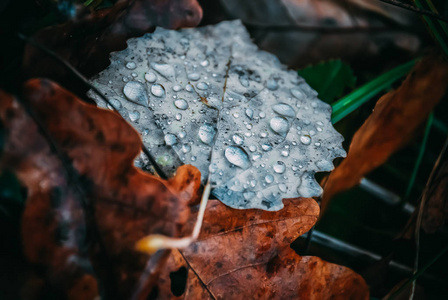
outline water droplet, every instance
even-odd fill
[[[289,155],[289,151],[287,150],[283,150],[282,149],[281,154],[283,157],[288,157]]]
[[[200,140],[204,143],[208,145],[210,145],[213,141],[216,132],[215,128],[208,124],[203,124],[199,129],[198,135]]]
[[[292,95],[296,98],[300,100],[304,100],[305,98],[305,94],[300,90],[296,88],[292,88],[290,91]]]
[[[159,84],[153,84],[151,87],[151,92],[154,96],[159,97],[165,97],[165,90],[163,86]]]
[[[209,172],[213,174],[214,173],[218,170],[218,167],[216,163],[211,163],[213,164],[210,164],[209,168]]]
[[[329,161],[323,160],[321,160],[316,162],[316,166],[322,171],[329,171],[333,170],[333,164]]]
[[[240,115],[236,112],[232,114],[234,115],[233,116],[234,118],[238,118],[239,116]]]
[[[200,64],[201,66],[206,67],[209,65],[209,61],[207,60],[203,60]]]
[[[179,85],[174,85],[172,88],[172,89],[174,92],[178,92],[183,88]]]
[[[276,116],[270,120],[270,126],[272,130],[279,134],[283,136],[285,136],[289,130],[289,124],[287,120],[283,117]]]
[[[132,122],[134,122],[138,121],[140,117],[140,113],[139,112],[135,110],[136,111],[129,112],[129,117]]]
[[[191,150],[191,146],[188,144],[183,144],[181,149],[183,153],[189,153]]]
[[[271,183],[275,180],[274,179],[273,175],[269,174],[268,173],[265,177],[265,179],[266,183],[270,184]]]
[[[150,71],[145,74],[145,80],[151,83],[153,83],[157,80],[157,76],[154,72]]]
[[[122,104],[119,100],[115,99],[111,99],[109,100],[113,107],[110,107],[110,109],[116,108],[114,109],[119,110],[122,108]]]
[[[264,112],[260,112],[259,115],[260,118],[262,119],[266,117],[266,113]]]
[[[252,119],[254,114],[254,113],[253,109],[249,108],[248,107],[245,111],[246,116],[250,119]]]
[[[235,146],[230,146],[225,149],[225,150],[224,154],[226,159],[231,163],[243,169],[248,169],[251,165],[249,158],[247,154],[242,148]]]
[[[136,68],[136,66],[135,62],[129,62],[126,64],[126,68],[132,70]]]
[[[279,184],[278,187],[280,191],[284,193],[287,192],[287,186],[284,184]]]
[[[186,133],[185,131],[180,131],[178,135],[180,136],[178,137],[182,139],[185,138],[187,134]]]
[[[249,201],[255,197],[256,195],[256,193],[252,191],[246,191],[248,192],[244,192],[243,195],[244,199],[248,201]]]
[[[196,156],[192,156],[191,159],[192,162],[196,161],[197,157]]]
[[[273,166],[273,168],[275,172],[280,174],[284,173],[286,169],[286,165],[283,162],[279,161]]]
[[[182,118],[182,114],[178,113],[177,113],[175,117],[176,119],[176,120],[180,121]]]
[[[254,145],[250,145],[249,148],[250,151],[253,152],[257,150],[257,147]]]
[[[239,80],[241,85],[244,87],[248,87],[249,85],[249,78],[245,75],[241,75],[240,77],[239,75]]]
[[[321,143],[317,142],[314,144],[316,147],[320,147]]]
[[[141,83],[136,81],[130,81],[124,86],[123,91],[124,94],[129,100],[147,105],[149,103],[147,95],[145,86]]]
[[[152,63],[151,62],[151,67],[161,75],[165,77],[167,79],[171,81],[175,81],[175,72],[174,67],[168,64]]]
[[[262,150],[267,151],[265,152],[271,151],[273,147],[272,146],[271,144],[263,144],[262,146]]]
[[[274,111],[275,112],[286,117],[294,118],[295,116],[295,112],[293,108],[289,105],[284,103],[280,103],[273,106],[272,108]]]
[[[177,106],[175,107],[181,110],[184,110],[188,109],[189,106],[186,100],[184,99],[179,99],[174,101],[174,105]]]
[[[300,140],[302,144],[309,145],[311,141],[311,138],[309,136],[305,135],[304,135],[300,137]]]
[[[185,90],[189,92],[193,92],[194,90],[193,86],[191,84],[187,84],[185,87]]]
[[[261,138],[266,138],[268,135],[268,133],[266,132],[262,132],[259,134]]]
[[[238,145],[243,145],[244,143],[244,138],[237,134],[236,134],[232,136],[233,142]]]
[[[262,156],[262,154],[260,153],[256,153],[252,155],[252,160],[255,161],[261,158]]]
[[[200,74],[198,73],[193,72],[195,73],[189,73],[187,76],[189,80],[196,81],[200,79]]]
[[[165,143],[170,146],[175,145],[177,143],[177,139],[175,135],[173,134],[166,134],[164,138],[165,139]]]
[[[269,78],[266,83],[266,87],[270,90],[277,90],[279,86],[277,80],[276,80],[273,78]]]
[[[248,130],[251,130],[253,126],[251,124],[247,124],[246,127]],[[250,133],[249,134],[250,136]],[[246,135],[247,135],[247,134],[246,133]]]
[[[319,121],[315,123],[319,126],[323,126],[324,124],[320,121]]]
[[[200,90],[207,90],[209,87],[207,83],[203,82],[200,82],[197,84],[197,88]]]

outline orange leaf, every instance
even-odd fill
[[[149,257],[134,250],[134,242],[149,234],[162,234],[170,236],[178,236],[190,213],[188,205],[197,198],[200,185],[200,172],[192,166],[181,166],[173,179],[166,181],[143,172],[133,166],[133,160],[140,151],[141,140],[137,132],[115,113],[82,103],[70,93],[50,81],[35,79],[25,84],[24,97],[35,119],[39,122],[39,127],[15,99],[5,94],[0,94],[0,116],[7,133],[7,140],[1,162],[2,169],[13,170],[29,192],[22,221],[22,234],[25,254],[32,263],[47,266],[47,279],[50,284],[64,288],[71,295],[71,299],[85,299],[83,294],[74,295],[70,284],[92,288],[91,275],[85,276],[85,269],[93,268],[106,295],[122,298],[130,297]]]
[[[421,123],[426,119],[445,93],[448,80],[448,64],[440,58],[431,56],[424,59],[417,64],[398,89],[388,93],[379,99],[373,112],[355,134],[351,143],[347,157],[329,176],[324,184],[324,190],[322,198],[322,206],[323,210],[331,198],[336,194],[352,187],[359,183],[363,176],[381,165],[396,151],[406,144],[413,136]]]

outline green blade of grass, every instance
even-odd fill
[[[409,62],[399,66],[381,75],[375,79],[369,82],[332,104],[333,111],[332,118],[333,125],[338,122],[382,91],[390,87],[390,85],[407,74],[415,64],[417,60],[413,60]]]
[[[405,195],[403,198],[403,203],[407,200],[414,186],[415,181],[425,152],[426,147],[429,134],[430,133],[434,117],[433,113],[432,112],[429,116],[425,129],[424,136],[422,141],[417,159],[414,165],[414,166],[410,180],[406,190]]]
[[[433,36],[436,41],[440,46],[444,52],[447,57],[448,55],[448,26],[444,22],[435,20],[427,16],[423,16],[423,18],[428,27],[428,29]],[[414,4],[419,8],[424,9],[429,9],[434,12],[438,13],[437,9],[436,9],[431,0],[423,0],[425,1],[418,0],[414,0]],[[427,4],[423,4],[423,2],[426,3]]]

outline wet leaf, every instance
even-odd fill
[[[388,93],[379,99],[373,112],[353,137],[347,157],[329,176],[324,184],[324,191],[322,201],[324,207],[334,195],[348,189],[359,183],[362,177],[385,162],[389,156],[406,144],[418,128],[437,104],[445,93],[446,88],[445,84],[448,79],[448,65],[440,57],[432,56],[420,61],[414,68],[400,87],[396,90]]]
[[[271,54],[258,50],[239,20],[206,27],[176,31],[160,29],[141,38],[128,40],[128,49],[112,54],[111,66],[92,79],[93,84],[109,97],[114,106],[143,136],[143,141],[164,170],[168,175],[183,163],[195,165],[201,172],[203,183],[209,179],[214,188],[213,194],[224,203],[234,208],[258,208],[268,210],[278,210],[283,207],[282,198],[319,196],[322,190],[313,177],[316,172],[333,169],[332,159],[346,155],[341,146],[343,138],[333,129],[330,118],[331,107],[317,99],[317,95],[296,72],[289,71]],[[93,98],[104,108],[108,105],[92,94]]]
[[[34,39],[56,53],[60,57],[66,60],[82,74],[89,77],[95,75],[109,64],[109,53],[126,48],[126,40],[132,37],[140,36],[148,32],[152,32],[157,25],[167,28],[194,27],[199,23],[202,17],[202,10],[196,0],[172,0],[166,1],[132,0],[119,1],[111,8],[99,10],[92,13],[84,11],[74,20],[60,25],[44,28],[35,35]],[[52,79],[74,92],[80,93],[86,88],[72,78],[65,68],[57,64],[53,58],[31,45],[27,45],[24,56],[23,69],[27,77],[44,77]]]
[[[298,71],[298,74],[303,77],[312,88],[315,89],[318,94],[319,98],[328,103],[332,103],[335,98],[340,97],[346,88],[355,88],[356,78],[350,66],[340,60],[331,60],[316,65],[310,66]],[[322,78],[326,78],[323,81]]]
[[[167,263],[165,271],[161,275],[158,286],[158,299],[313,299],[368,299],[368,289],[362,277],[347,268],[329,263],[315,257],[301,257],[290,249],[290,243],[313,226],[319,214],[319,207],[313,199],[302,198],[285,200],[285,208],[278,212],[269,212],[257,210],[238,211],[227,207],[215,200],[210,201],[204,221],[204,226],[199,240],[183,251],[174,251]],[[184,270],[184,285],[173,290],[172,274]],[[186,229],[193,226],[191,221]]]
[[[6,144],[0,161],[2,169],[13,171],[28,191],[25,210],[22,219],[22,233],[24,252],[30,262],[43,268],[47,285],[61,289],[72,299],[94,299],[98,293],[97,278],[103,297],[125,299],[131,296],[149,257],[134,250],[135,242],[147,235],[156,233],[171,236],[178,236],[190,213],[189,204],[196,199],[200,181],[200,175],[197,169],[191,166],[183,166],[178,169],[175,177],[166,181],[145,173],[133,166],[133,162],[140,150],[141,141],[138,134],[116,113],[85,104],[68,92],[48,80],[31,80],[24,86],[24,99],[32,113],[33,120],[25,111],[22,105],[14,98],[4,93],[0,95],[0,117],[6,131]],[[145,282],[150,287],[155,282]]]

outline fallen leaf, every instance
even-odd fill
[[[444,225],[448,217],[448,160],[446,160],[440,167],[437,174],[432,181],[430,186],[428,188],[428,198],[424,210],[422,222],[422,228],[428,233],[433,233]]]
[[[361,68],[378,67],[378,62],[382,62],[402,56],[408,57],[416,54],[421,47],[420,37],[412,31],[412,26],[419,24],[417,15],[380,1],[360,0],[342,0],[338,1],[320,0],[307,1],[303,0],[265,0],[253,1],[221,0],[219,1],[199,1],[204,10],[204,21],[208,24],[230,19],[241,19],[248,27],[257,44],[263,49],[276,55],[284,63],[293,68],[302,68],[310,64],[316,64],[323,60],[338,58],[348,62],[352,65],[358,64]]]
[[[319,196],[322,190],[313,177],[316,172],[329,171],[333,169],[332,159],[346,155],[341,145],[343,138],[333,128],[330,118],[331,106],[317,99],[317,95],[296,72],[287,70],[273,55],[259,50],[252,42],[244,26],[238,20],[195,29],[176,31],[158,29],[152,34],[128,41],[128,49],[111,55],[111,65],[90,81],[107,96],[115,109],[143,135],[143,142],[167,174],[183,163],[195,165],[201,172],[203,184],[210,179],[214,195],[225,204],[237,209],[252,208],[278,210],[283,207],[282,198]],[[112,108],[92,92],[91,96],[102,107]]]
[[[166,181],[143,172],[132,165],[140,150],[141,141],[137,132],[115,113],[85,104],[68,92],[50,81],[34,79],[25,84],[23,100],[28,104],[34,120],[27,114],[22,105],[14,98],[4,93],[0,95],[0,116],[6,131],[6,143],[0,163],[2,170],[13,171],[28,191],[25,211],[22,220],[22,235],[25,254],[31,262],[44,268],[46,280],[49,284],[63,290],[70,299],[93,299],[98,293],[97,280],[103,296],[114,299],[130,298],[149,257],[134,250],[135,242],[149,234],[161,234],[177,237],[190,214],[189,204],[197,198],[200,185],[200,175],[197,169],[191,166],[183,166],[178,169],[175,177]],[[147,287],[155,282],[146,282]],[[163,265],[165,257],[159,263]]]
[[[109,64],[109,54],[113,51],[124,49],[126,45],[126,40],[132,37],[140,36],[147,32],[151,32],[158,26],[169,28],[194,27],[199,23],[202,17],[202,10],[196,0],[173,0],[165,1],[133,0],[117,1],[112,8],[96,11],[90,14],[85,12],[76,19],[63,24],[42,29],[35,35],[34,39],[67,61],[83,75],[89,77],[95,75]],[[24,56],[23,69],[26,77],[44,77],[52,79],[70,90],[82,95],[86,90],[78,81],[74,80],[63,66],[56,63],[54,59],[31,45],[27,45]]]
[[[322,210],[333,196],[358,184],[365,175],[385,162],[389,156],[406,144],[413,136],[418,128],[437,104],[445,93],[448,76],[448,65],[441,57],[431,56],[420,61],[414,68],[399,88],[386,94],[379,99],[372,113],[365,122],[358,130],[353,137],[347,157],[328,177],[323,183],[324,191],[322,198]]]
[[[285,208],[278,212],[269,212],[257,210],[238,211],[227,207],[215,200],[211,200],[207,208],[202,231],[199,240],[183,251],[173,251],[159,280],[158,289],[158,299],[368,299],[368,289],[362,277],[347,268],[329,263],[315,257],[301,257],[290,249],[290,243],[313,226],[319,214],[319,207],[313,199],[307,198],[285,200]],[[173,286],[173,278],[177,273],[182,273],[185,288]],[[189,222],[186,231],[193,226],[193,222]]]

